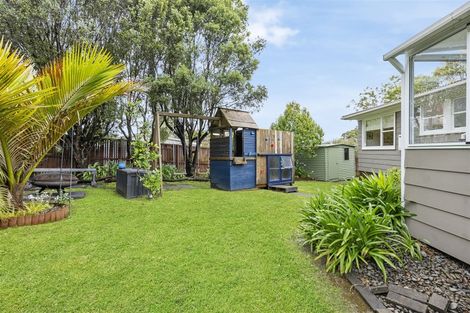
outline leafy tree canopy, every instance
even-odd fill
[[[358,98],[352,101],[352,103],[347,107],[352,107],[357,111],[365,110],[366,109],[400,100],[401,96],[401,81],[399,76],[395,75],[390,77],[388,81],[384,83],[379,87],[367,87],[360,93]],[[461,62],[447,62],[441,66],[436,68],[431,75],[419,75],[415,77],[414,84],[414,88],[415,94],[417,94],[432,90],[438,87],[447,85],[466,79],[466,73],[465,64]]]
[[[302,107],[299,103],[291,102],[287,104],[282,115],[271,125],[271,129],[278,130],[289,131],[294,133],[294,148],[296,154],[303,154],[314,155],[317,146],[321,144],[323,139],[324,133],[322,129],[314,120],[307,109],[308,108]]]
[[[31,58],[37,69],[62,55],[75,42],[90,42],[107,49],[119,61],[125,65],[124,77],[129,80],[146,81],[149,87],[144,90],[134,90],[125,97],[120,97],[91,114],[73,129],[76,163],[86,165],[87,154],[97,142],[117,131],[127,139],[129,148],[138,130],[144,123],[153,124],[155,111],[181,112],[212,116],[219,106],[252,110],[258,109],[267,95],[266,87],[252,84],[252,76],[258,65],[257,56],[264,48],[264,41],[250,39],[248,28],[248,6],[241,0],[124,0],[120,1],[100,0],[89,1],[85,0],[66,1],[60,0],[37,1],[23,0],[0,0],[0,34],[12,41],[14,46]],[[201,124],[196,120],[181,120],[165,118],[162,123],[179,138],[183,146],[187,173],[192,176],[197,160],[199,145],[207,135],[207,122]],[[189,148],[195,144],[196,149]]]
[[[257,54],[264,48],[264,40],[250,40],[248,29],[248,7],[240,0],[221,1],[217,0],[193,1],[184,0],[168,2],[161,34],[165,47],[162,51],[156,77],[150,81],[150,103],[153,111],[179,112],[210,116],[214,115],[218,107],[241,108],[252,110],[258,109],[267,95],[266,87],[252,84],[251,79],[258,66]],[[208,126],[207,121],[165,118],[164,122],[181,141],[186,160],[186,173],[192,176],[197,162],[199,144],[208,136]],[[189,148],[195,144],[196,150]]]
[[[331,141],[331,143],[338,144],[345,144],[357,146],[358,142],[358,129],[357,127],[353,129],[345,132],[342,134],[341,134],[340,138],[335,139]]]

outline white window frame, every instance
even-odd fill
[[[463,111],[455,111],[455,103],[456,101],[464,98],[466,103],[466,97],[461,97],[452,100],[451,109],[452,107],[452,125],[454,130],[460,132],[465,132],[467,127],[467,123],[465,127],[455,127],[455,115],[457,114],[461,114],[465,113],[466,116],[467,112],[467,105],[465,105],[465,110]]]
[[[402,104],[402,134],[404,134],[405,149],[454,149],[470,148],[470,114],[466,114],[466,128],[456,128],[461,131],[454,131],[454,133],[463,133],[465,140],[461,142],[453,142],[435,143],[419,144],[411,143],[412,126],[411,124],[413,120],[410,114],[412,107],[414,104],[414,91],[412,87],[414,79],[414,57],[405,53],[405,71],[404,76],[405,80],[403,85],[404,89]],[[467,44],[466,55],[467,59],[466,66],[466,71],[468,75],[470,72],[470,25],[468,25],[466,29],[466,38]],[[467,76],[465,81],[466,89],[466,112],[470,113],[470,76]],[[421,132],[421,124],[420,126],[420,134]],[[452,114],[452,121],[453,119],[453,112]]]
[[[361,121],[362,127],[362,150],[396,150],[396,112],[391,112],[393,113],[382,114],[384,115],[372,117],[364,119]],[[366,143],[366,121],[372,120],[380,118],[380,145],[378,146],[367,146]],[[384,117],[392,115],[393,117],[393,145],[385,146],[383,144],[383,121]]]
[[[466,131],[466,127],[455,127],[455,119],[454,105],[456,100],[464,98],[466,97],[461,97],[454,99],[447,99],[442,103],[443,107],[443,115],[436,115],[435,117],[439,116],[443,117],[443,129],[427,130],[424,129],[424,120],[433,117],[424,117],[422,110],[420,113],[420,124],[419,135],[421,136],[443,134],[462,133]],[[465,111],[460,111],[457,113],[466,113],[466,109]]]

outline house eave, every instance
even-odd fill
[[[470,2],[468,2],[463,5],[422,31],[390,51],[383,56],[384,61],[389,61],[406,52],[410,55],[412,55],[428,47],[451,34],[465,28],[470,21]]]
[[[359,120],[367,116],[378,114],[383,113],[381,112],[396,111],[400,111],[401,103],[400,101],[394,101],[394,102],[384,105],[383,105],[368,109],[346,115],[341,118],[343,120]]]

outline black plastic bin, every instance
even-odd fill
[[[144,175],[146,174],[147,170],[137,169],[118,169],[117,172],[116,186],[116,190],[119,194],[128,199],[138,197],[144,195],[148,195],[149,191],[144,187],[140,179]]]

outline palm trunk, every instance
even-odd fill
[[[22,184],[18,184],[14,185],[12,190],[11,191],[12,201],[13,207],[17,210],[23,210],[24,208],[23,196],[24,194],[24,187],[26,187]]]

